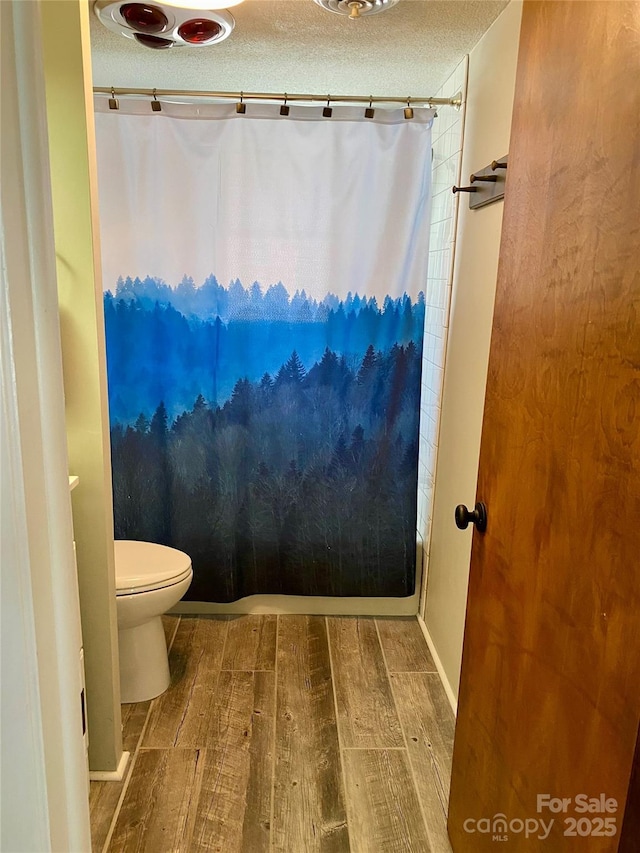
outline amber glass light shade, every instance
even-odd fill
[[[179,26],[178,31],[179,36],[185,41],[191,44],[198,44],[207,42],[221,34],[222,28],[216,21],[208,19],[192,19],[185,22]]]
[[[126,3],[121,6],[119,11],[126,23],[132,28],[139,32],[149,34],[156,34],[165,30],[168,25],[168,18],[161,9],[155,6],[141,3]]]
[[[149,35],[142,33],[135,33],[134,37],[140,44],[153,49],[166,49],[171,48],[174,44],[173,40],[158,37],[153,35]]]

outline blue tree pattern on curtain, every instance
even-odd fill
[[[349,293],[343,301],[330,292],[320,301],[297,291],[291,296],[281,283],[265,286],[234,281],[226,288],[212,275],[200,286],[187,276],[174,288],[155,278],[118,280],[115,291],[104,294],[116,537],[155,541],[182,549],[192,557],[195,578],[187,595],[189,600],[228,602],[256,592],[332,596],[406,596],[414,593],[420,376],[424,313],[423,293],[413,302],[407,294],[378,303],[374,297]]]

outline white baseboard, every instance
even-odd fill
[[[89,777],[90,781],[121,781],[123,780],[130,756],[129,752],[126,751],[122,753],[117,769],[114,771],[89,771]]]
[[[453,690],[444,670],[443,666],[423,618],[418,614],[417,619],[435,663],[439,675],[455,716],[457,714],[457,707],[458,703]]]

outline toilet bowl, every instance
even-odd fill
[[[193,575],[190,557],[179,550],[154,543],[117,539],[114,544],[115,554],[117,614],[119,645],[121,703],[131,703],[145,701],[159,695],[166,690],[170,682],[167,648],[161,617],[183,597],[191,582]]]

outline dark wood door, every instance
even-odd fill
[[[640,2],[558,2],[524,3],[500,260],[477,496],[489,508],[486,534],[474,533],[448,827],[455,853],[490,850],[617,851],[640,717]],[[581,794],[594,799],[602,794],[610,801],[602,812],[582,811]],[[562,811],[551,811],[544,795],[565,800]],[[501,813],[509,825],[499,822],[485,823]],[[507,836],[501,847],[493,836]]]
[[[620,840],[619,853],[637,853],[640,842],[640,727],[639,729],[627,798],[627,800]]]

